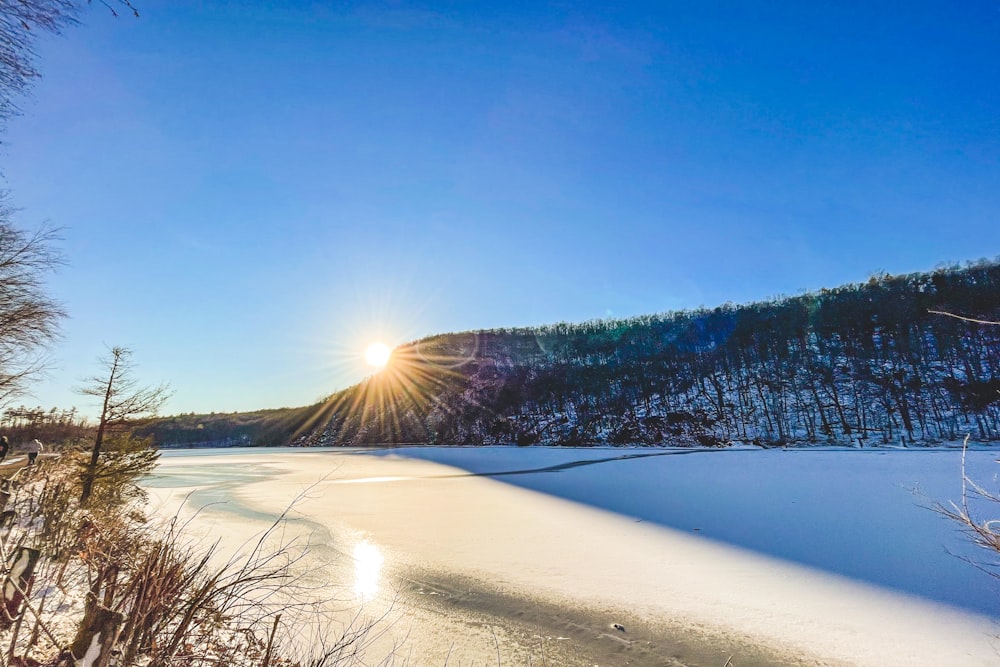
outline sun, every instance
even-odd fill
[[[391,356],[392,351],[388,346],[381,342],[372,342],[365,350],[364,355],[366,362],[371,366],[377,369],[381,369],[385,367]]]

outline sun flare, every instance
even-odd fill
[[[385,367],[389,360],[391,355],[391,349],[383,343],[379,342],[372,342],[366,349],[364,355],[366,362],[371,366],[377,369],[381,369]]]

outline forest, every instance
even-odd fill
[[[1000,320],[1000,262],[985,261],[906,275],[876,275],[866,282],[763,302],[613,320],[437,335],[397,347],[387,369],[309,408],[258,413],[255,419],[237,416],[171,418],[151,421],[140,430],[164,445],[196,440],[237,444],[359,445],[417,443],[452,444],[725,446],[736,443],[777,446],[834,444],[856,446],[927,446],[971,437],[975,442],[1000,440],[1000,327],[968,320]]]
[[[898,276],[874,275],[868,282],[765,302],[651,316],[524,329],[481,331],[427,338],[396,350],[391,368],[331,400],[337,408],[319,437],[336,445],[378,442],[501,443],[564,445],[619,444],[725,445],[736,441],[775,447],[800,444],[927,445],[963,438],[990,441],[1000,439],[1000,327],[957,319],[943,313],[988,321],[1000,320],[1000,263],[983,261],[972,265]]]

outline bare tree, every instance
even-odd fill
[[[129,421],[140,417],[154,415],[169,397],[171,393],[167,385],[146,386],[140,385],[134,376],[131,361],[132,352],[127,347],[111,347],[107,356],[100,360],[107,374],[88,378],[79,390],[82,394],[95,397],[102,401],[102,409],[89,463],[85,471],[80,501],[81,505],[86,504],[91,495],[105,437],[110,430],[126,426]]]
[[[65,315],[62,308],[45,293],[42,278],[62,261],[60,255],[51,248],[56,238],[55,231],[45,229],[32,233],[17,229],[11,224],[12,208],[6,203],[6,194],[0,191],[0,407],[12,397],[23,392],[27,383],[38,375],[45,365],[39,352],[56,337],[58,320]],[[0,0],[0,132],[7,121],[18,113],[17,101],[40,75],[35,66],[37,40],[43,33],[59,34],[62,29],[77,24],[80,10],[91,4],[91,0]],[[116,17],[117,9],[125,8],[137,17],[138,13],[130,0],[97,0]]]
[[[0,405],[7,403],[12,397],[23,393],[29,381],[36,378],[44,367],[44,348],[57,337],[59,320],[65,315],[61,306],[48,295],[45,289],[44,277],[62,263],[61,255],[52,247],[57,235],[52,229],[27,232],[15,228],[10,221],[12,211],[0,192]]]

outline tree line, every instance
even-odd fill
[[[926,445],[957,440],[968,434],[977,441],[1000,440],[1000,328],[940,315],[937,311],[986,320],[1000,319],[1000,262],[987,261],[900,276],[876,275],[866,282],[772,301],[631,318],[435,336],[397,348],[387,370],[317,406],[330,416],[300,440],[328,444],[424,442],[578,445],[605,444],[682,444],[724,445],[738,441],[769,446],[820,444],[881,445]]]
[[[85,439],[93,429],[87,419],[78,415],[76,408],[66,409],[53,408],[46,410],[41,407],[26,408],[22,405],[17,407],[9,407],[0,414],[0,433],[7,435],[12,443],[26,442],[36,438],[48,443],[61,443]]]

